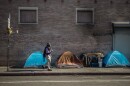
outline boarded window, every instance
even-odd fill
[[[89,9],[91,8],[87,9],[89,8],[77,8],[76,11],[76,23],[79,24],[94,24],[94,9],[93,8]]]
[[[19,24],[37,24],[38,22],[38,8],[36,7],[20,7],[19,10]]]

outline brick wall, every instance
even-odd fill
[[[0,0],[0,29],[1,27],[0,34],[0,65],[6,65],[7,51],[7,33],[6,35],[7,22],[8,14],[11,13],[11,26],[13,27],[13,31],[19,29],[19,34],[13,34],[10,38],[10,57],[9,61],[11,66],[14,65],[23,65],[25,61],[32,52],[37,51],[43,51],[44,48],[47,42],[51,42],[54,51],[53,53],[52,64],[55,64],[55,62],[59,55],[65,51],[70,51],[77,55],[78,56],[82,53],[101,51],[105,54],[109,52],[112,48],[112,27],[111,22],[114,21],[129,21],[130,19],[130,4],[129,0],[76,0],[26,0]],[[18,7],[38,7],[38,20],[39,18],[38,24],[33,24],[28,25],[22,24],[18,24]],[[93,8],[95,9],[94,13],[94,25],[76,25],[76,8],[78,7]]]

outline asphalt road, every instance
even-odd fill
[[[130,76],[123,75],[119,76],[110,76],[106,75],[104,76],[84,76],[78,75],[72,76],[68,75],[70,76],[0,76],[0,86],[130,86]]]

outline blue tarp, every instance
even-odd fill
[[[118,51],[114,51],[109,53],[104,57],[103,61],[103,65],[106,67],[115,66],[130,66],[130,64],[126,57],[121,53]]]
[[[42,52],[38,51],[33,53],[28,57],[28,58],[25,63],[24,67],[41,67],[47,63],[47,59],[44,57]]]

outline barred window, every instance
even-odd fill
[[[94,9],[92,8],[76,8],[76,23],[79,24],[94,24]]]
[[[19,17],[18,21],[19,19],[19,24],[37,24],[38,22],[38,8],[36,7],[19,7]]]

